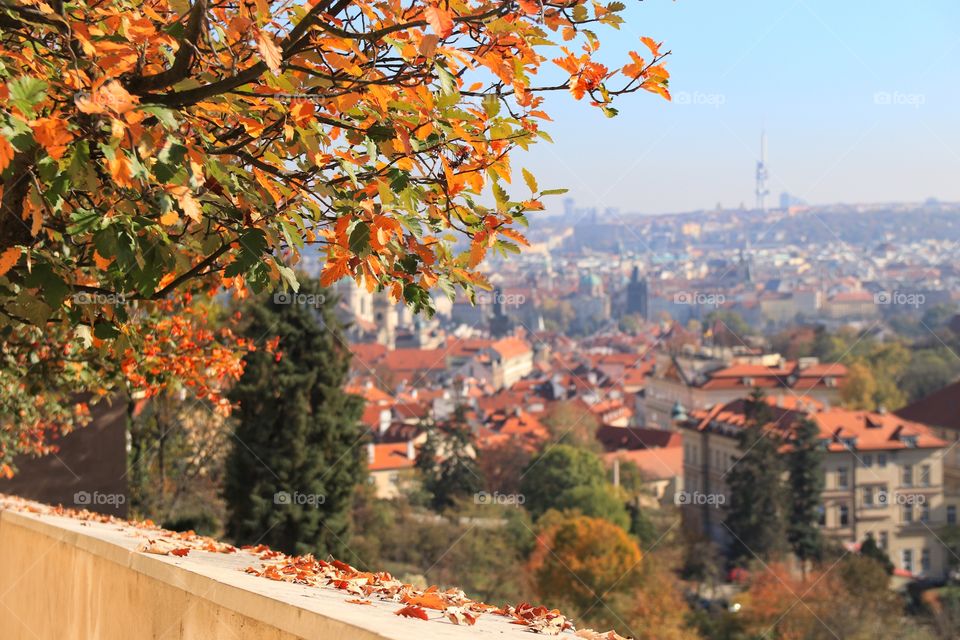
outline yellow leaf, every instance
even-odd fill
[[[176,224],[180,219],[179,215],[175,210],[171,210],[161,215],[160,220],[161,224],[165,226],[170,226]]]

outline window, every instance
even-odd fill
[[[848,526],[849,522],[849,509],[847,505],[839,505],[839,526]]]
[[[955,525],[957,522],[957,515],[956,506],[952,505],[948,505],[946,509],[946,516],[947,524],[951,525]]]
[[[903,569],[911,573],[913,572],[913,555],[912,550],[908,549],[903,549],[901,552],[901,564]]]
[[[861,458],[861,463],[863,467],[872,467],[873,459],[872,455],[863,455]]]
[[[902,468],[902,486],[909,487],[913,486],[913,465],[904,464]]]
[[[821,527],[826,527],[826,510],[824,506],[820,505],[818,509],[818,522]]]
[[[926,464],[921,466],[920,475],[920,485],[926,487],[931,485],[931,466]]]
[[[885,454],[878,454],[877,457],[877,463],[880,468],[885,467],[887,463],[887,455]]]
[[[848,475],[848,471],[846,467],[839,467],[837,471],[837,488],[844,489],[848,488],[849,480]]]
[[[931,567],[930,550],[927,548],[923,548],[921,554],[921,571],[925,573],[929,572]]]
[[[889,541],[888,534],[885,530],[879,533],[879,539],[878,543],[881,549],[886,549]]]
[[[901,508],[901,519],[903,523],[913,523],[913,508],[911,504],[904,504]]]
[[[929,522],[930,514],[930,509],[928,504],[925,503],[920,506],[920,521],[924,523]]]
[[[874,499],[874,495],[875,487],[863,487],[863,503],[866,508],[872,508],[875,506]]]

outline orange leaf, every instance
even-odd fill
[[[95,251],[93,256],[95,264],[99,270],[104,271],[108,269],[114,258],[105,258]]]
[[[0,172],[4,171],[12,160],[15,153],[14,149],[4,137],[0,137]]]
[[[10,247],[0,254],[0,276],[5,275],[14,267],[18,261],[21,253],[21,249],[17,247]]]
[[[260,32],[257,43],[259,51],[263,60],[271,71],[276,75],[280,75],[281,71],[282,53],[277,45],[276,45],[268,34],[264,32]]]
[[[161,224],[165,226],[175,225],[180,219],[178,212],[171,210],[161,215],[160,220]]]
[[[349,599],[345,601],[348,603],[360,605],[372,605],[372,602],[368,600],[356,599]]]
[[[448,606],[444,599],[435,592],[431,592],[418,596],[407,595],[401,599],[405,604],[414,605],[437,610],[442,611]]]
[[[447,38],[453,33],[453,21],[451,12],[436,6],[427,6],[424,11],[425,18],[432,29],[440,38]]]
[[[530,15],[539,14],[541,11],[541,6],[534,0],[518,0],[518,3],[522,11],[526,14]]]
[[[648,47],[654,57],[659,57],[659,49],[660,43],[658,43],[651,38],[646,36],[640,38],[641,42]]]
[[[171,551],[170,553],[175,556],[179,557],[183,557],[188,555],[191,549],[188,548],[178,548]]]
[[[394,613],[397,615],[405,617],[418,618],[422,620],[428,620],[428,614],[423,608],[415,606],[407,606]]]

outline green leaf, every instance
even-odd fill
[[[109,340],[115,338],[119,335],[119,331],[117,327],[111,323],[102,321],[95,323],[93,333],[96,338],[103,340]]]
[[[40,102],[44,99],[47,83],[37,78],[26,76],[22,76],[8,83],[9,99],[12,103],[25,113],[29,113],[33,111],[33,106]]]
[[[359,222],[349,236],[349,246],[351,251],[356,255],[363,255],[369,250],[370,230],[368,224],[364,222]]]
[[[567,193],[570,190],[566,188],[561,188],[557,189],[553,189],[542,191],[541,194],[542,196],[555,195],[559,195]]]
[[[167,129],[174,130],[179,127],[175,112],[172,110],[164,107],[153,105],[146,105],[141,108],[141,111],[148,113],[156,117],[161,124]]]

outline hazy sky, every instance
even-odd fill
[[[673,104],[647,93],[624,97],[617,105],[621,114],[612,120],[565,94],[551,94],[548,104],[555,121],[547,126],[556,143],[536,145],[528,154],[515,155],[514,164],[534,169],[542,188],[568,186],[579,206],[618,207],[625,212],[670,212],[753,203],[754,177],[761,126],[767,128],[770,203],[784,190],[813,203],[846,202],[916,201],[930,197],[960,201],[960,0],[877,1],[873,0],[676,0],[627,0],[626,22],[621,31],[599,30],[607,59],[622,62],[628,49],[644,51],[638,36],[649,35],[674,52],[668,59]],[[560,210],[559,198],[547,202],[549,210]]]

